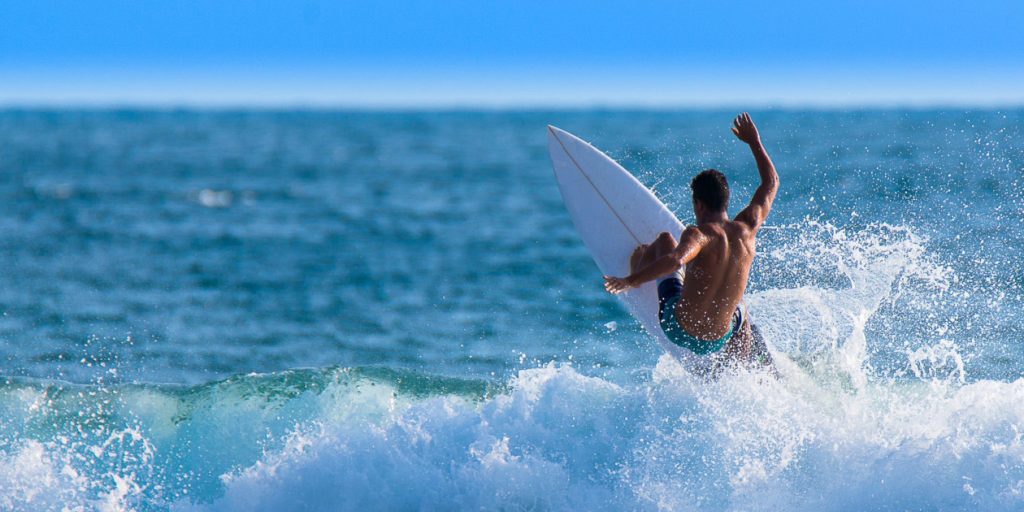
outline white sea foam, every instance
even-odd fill
[[[871,383],[858,390],[816,381],[785,361],[780,381],[758,373],[737,373],[711,383],[697,382],[667,357],[660,362],[649,383],[626,388],[555,365],[521,372],[509,392],[479,403],[449,396],[409,401],[373,422],[342,422],[295,430],[284,447],[267,454],[256,463],[224,475],[225,494],[207,504],[179,503],[176,508],[184,510],[540,509],[547,510],[765,510],[964,509],[1003,510],[1024,507],[1024,444],[1019,426],[1024,419],[1024,380],[1010,383],[988,381],[941,389],[923,384],[894,385]],[[391,402],[386,389],[378,399]]]
[[[194,462],[195,479],[160,479],[151,474],[158,459],[142,456],[152,445],[138,441],[135,430],[105,436],[97,451],[77,450],[61,442],[24,441],[16,450],[0,453],[0,507],[6,510],[155,510],[281,510],[452,509],[611,510],[634,509],[697,510],[1002,510],[1024,508],[1024,440],[1022,436],[1024,381],[935,382],[870,380],[861,387],[805,371],[800,365],[780,357],[780,380],[760,373],[735,372],[713,382],[698,381],[665,356],[645,383],[620,385],[553,364],[520,372],[507,391],[482,399],[450,394],[414,398],[383,382],[336,386],[292,400],[307,402],[283,442],[222,473],[216,486],[201,482],[200,464]],[[238,427],[197,422],[181,424],[177,433],[195,445],[195,458],[232,456],[232,446],[210,450],[208,436],[230,445],[224,433]],[[261,423],[267,397],[250,397],[251,414],[234,419]],[[120,462],[107,464],[103,449],[118,445]]]

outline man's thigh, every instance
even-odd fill
[[[745,362],[749,360],[751,353],[754,335],[750,322],[745,320],[738,330],[732,336],[725,346],[725,352],[729,359],[736,361]]]

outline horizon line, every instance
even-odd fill
[[[133,110],[156,111],[283,111],[393,112],[400,111],[420,112],[505,111],[511,112],[552,111],[715,111],[743,109],[777,111],[857,111],[880,110],[934,111],[957,110],[1024,110],[1024,99],[1013,101],[942,101],[920,102],[904,101],[852,102],[769,102],[753,100],[745,104],[739,101],[710,103],[690,102],[639,103],[635,102],[594,102],[584,103],[562,102],[409,102],[377,103],[373,102],[289,101],[272,102],[164,101],[5,101],[0,98],[0,111],[60,110],[99,111]]]

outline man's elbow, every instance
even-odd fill
[[[678,256],[672,258],[673,267],[672,272],[677,272],[682,269],[685,265],[687,261],[686,255],[682,256]]]
[[[758,202],[760,198],[774,197],[779,187],[780,183],[779,177],[776,174],[763,178],[761,183],[756,192],[754,202]]]

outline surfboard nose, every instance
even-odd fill
[[[567,132],[553,125],[547,125],[547,129],[549,137],[549,140],[557,141],[566,139]]]

